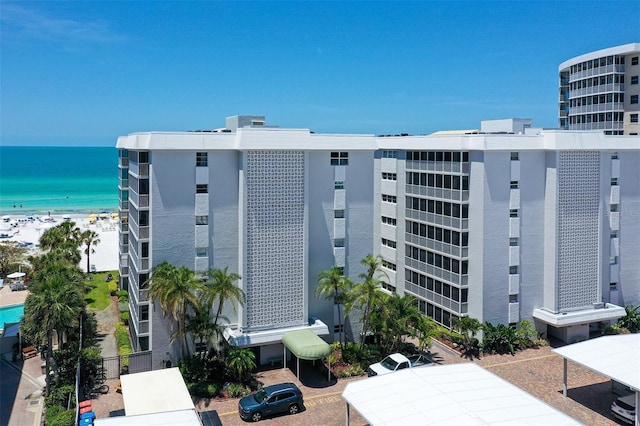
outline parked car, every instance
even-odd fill
[[[433,365],[433,361],[425,355],[421,354],[415,354],[407,357],[399,353],[394,353],[386,357],[380,362],[370,365],[368,369],[368,375],[369,377],[388,374],[402,369]]]
[[[291,383],[283,383],[264,387],[256,392],[244,397],[239,401],[238,408],[240,417],[244,420],[251,420],[256,422],[264,417],[287,412],[291,414],[297,414],[303,405],[303,397],[301,392],[295,384]]]
[[[617,398],[611,405],[611,410],[615,417],[625,422],[625,423],[634,424],[635,420],[636,412],[636,398],[635,393],[627,396]]]

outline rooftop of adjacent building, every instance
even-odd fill
[[[570,59],[560,64],[558,70],[560,72],[565,71],[573,65],[583,62],[612,55],[626,55],[636,53],[640,53],[640,43],[631,43],[607,48],[583,54]]]

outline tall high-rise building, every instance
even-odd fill
[[[584,54],[564,62],[559,66],[559,124],[561,128],[569,130],[602,130],[608,135],[638,135],[640,130],[639,118],[640,110],[640,86],[639,82],[640,72],[640,43],[632,43]]]
[[[226,267],[242,276],[238,283],[248,298],[237,314],[228,308],[225,336],[232,345],[258,348],[260,362],[282,353],[281,338],[286,331],[306,328],[331,339],[344,331],[357,340],[359,333],[357,311],[341,331],[335,304],[314,296],[319,272],[335,265],[356,282],[364,269],[360,262],[369,252],[382,257],[382,267],[389,279],[380,291],[413,295],[423,313],[448,328],[457,317],[468,316],[493,323],[516,324],[524,319],[534,322],[537,329],[568,341],[588,337],[590,328],[625,315],[622,306],[640,303],[640,185],[640,137],[605,135],[603,131],[585,132],[534,129],[530,119],[484,121],[479,132],[417,136],[336,135],[265,126],[264,117],[230,117],[225,128],[214,131],[137,133],[119,138],[121,215],[120,246],[121,286],[130,289],[131,334],[137,350],[153,350],[156,369],[171,346],[168,323],[142,286],[157,265],[165,261],[199,271]]]

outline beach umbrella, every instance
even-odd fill
[[[6,222],[10,221],[11,217],[8,215],[4,215],[3,217],[2,215],[2,220]]]
[[[8,277],[6,278],[14,279],[23,277],[27,274],[26,273],[20,272],[15,272],[6,276]]]
[[[119,215],[120,214],[116,212],[112,212],[114,213],[111,213],[111,217],[114,218],[118,217]]]
[[[109,216],[105,213],[101,213],[103,214],[100,214],[100,218],[101,218],[103,219],[108,217]]]

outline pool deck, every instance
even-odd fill
[[[30,293],[26,290],[16,291],[11,291],[8,285],[4,284],[0,289],[0,307],[3,307],[15,305],[24,304],[27,296]]]

